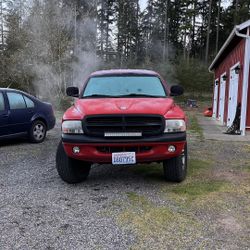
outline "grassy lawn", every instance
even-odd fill
[[[250,144],[247,144],[234,158],[232,153],[228,148],[228,144],[220,142],[206,141],[203,136],[203,132],[197,121],[197,112],[192,111],[188,111],[189,124],[188,141],[189,148],[188,175],[185,181],[177,184],[164,182],[162,164],[141,165],[128,169],[139,177],[143,177],[148,182],[156,189],[154,196],[148,196],[147,193],[133,191],[124,193],[125,199],[115,204],[121,209],[119,215],[115,218],[117,222],[124,230],[128,230],[134,232],[138,239],[131,249],[181,249],[228,248],[233,249],[240,244],[242,247],[250,243],[250,239],[246,233],[250,226],[250,220],[245,218],[250,215],[250,184],[249,161],[247,160],[241,162],[237,157],[242,154],[247,156]],[[223,153],[219,153],[215,148],[225,149]]]

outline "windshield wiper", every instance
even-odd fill
[[[146,94],[132,93],[130,94],[116,96],[119,97],[142,97],[157,98],[163,98],[167,96],[158,96]]]
[[[158,98],[163,98],[167,96],[159,96],[144,94],[131,93],[131,94],[122,95],[118,95],[116,96],[112,95],[96,94],[85,96],[82,97],[84,98],[96,98],[94,97],[99,98],[118,98],[135,97],[141,97]]]
[[[92,94],[94,95],[83,96],[83,98],[96,98],[94,97],[103,98],[116,98],[117,96],[110,95],[98,94]]]

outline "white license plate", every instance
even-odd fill
[[[135,164],[136,162],[136,156],[135,152],[121,152],[117,153],[112,153],[112,164],[115,165],[120,165],[131,164]]]

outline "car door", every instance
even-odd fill
[[[0,137],[6,135],[10,134],[11,132],[8,126],[9,114],[9,112],[7,104],[5,98],[4,93],[0,91]]]
[[[7,96],[10,110],[9,113],[9,124],[12,134],[16,134],[26,132],[28,131],[30,123],[30,117],[29,110],[26,105],[25,99],[21,93],[8,91],[6,92]]]

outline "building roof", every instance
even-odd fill
[[[250,20],[247,21],[239,25],[236,25],[227,39],[221,48],[218,53],[209,67],[209,71],[212,71],[218,65],[220,61],[224,59],[227,54],[228,50],[228,48],[236,43],[237,43],[243,38],[241,38],[236,35],[236,31],[240,31],[246,34],[248,26],[249,28],[250,26]]]
[[[94,72],[90,75],[91,77],[96,76],[116,75],[143,75],[154,76],[158,76],[159,74],[154,71],[149,70],[135,69],[112,69],[110,70],[102,70]]]

